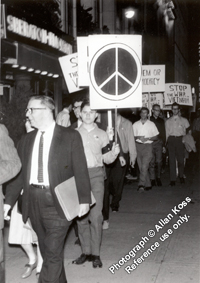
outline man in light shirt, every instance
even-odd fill
[[[141,119],[133,124],[133,130],[135,138],[136,143],[137,155],[137,160],[140,173],[139,179],[138,190],[141,192],[145,190],[148,190],[152,188],[148,170],[149,170],[149,165],[153,155],[152,154],[152,145],[153,141],[157,140],[157,137],[159,133],[154,123],[152,122],[148,119],[149,109],[145,107],[141,107],[140,115]]]
[[[70,99],[69,98],[65,98],[63,102],[63,110],[60,112],[58,114],[56,118],[56,122],[57,124],[62,126],[65,127],[69,127],[71,125],[70,118],[70,113],[72,109],[72,104]]]
[[[4,209],[4,217],[7,217],[8,210],[14,205],[23,187],[22,214],[24,223],[29,216],[33,227],[38,237],[39,245],[43,259],[42,269],[39,278],[39,283],[49,282],[66,283],[67,281],[64,268],[64,263],[63,254],[64,244],[68,229],[71,223],[66,219],[55,193],[55,187],[74,176],[75,177],[80,206],[79,217],[88,212],[91,201],[91,190],[89,176],[82,142],[80,134],[76,131],[72,129],[62,127],[56,124],[52,114],[55,108],[53,99],[47,96],[31,96],[26,111],[26,117],[30,120],[31,126],[37,129],[32,131],[23,136],[19,143],[18,148],[19,155],[22,163],[22,169],[19,175],[7,188]]]
[[[166,134],[166,138],[169,155],[170,180],[170,186],[175,186],[176,182],[176,159],[178,162],[178,170],[181,184],[182,183],[184,183],[184,177],[183,179],[184,169],[184,145],[182,142],[182,138],[186,133],[186,129],[190,126],[188,120],[179,115],[180,109],[180,108],[179,104],[173,102],[172,107],[173,116],[168,119],[165,124]]]

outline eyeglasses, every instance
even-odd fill
[[[174,108],[171,110],[179,110],[179,108]]]
[[[46,108],[27,108],[25,111],[26,115],[28,112],[28,114],[32,114],[33,112],[33,110],[46,110]]]

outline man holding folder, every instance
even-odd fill
[[[19,195],[22,188],[24,189],[22,208],[23,221],[26,222],[29,216],[33,227],[37,234],[40,248],[43,259],[43,264],[38,283],[50,282],[59,283],[67,283],[64,269],[63,256],[64,243],[67,232],[71,222],[67,220],[56,196],[55,192],[55,188],[60,184],[74,176],[76,184],[80,207],[78,216],[82,216],[89,211],[91,200],[91,190],[90,183],[82,141],[79,133],[73,129],[65,128],[56,124],[53,117],[53,112],[55,108],[53,99],[47,96],[31,96],[26,111],[26,116],[29,120],[31,124],[36,130],[24,135],[18,145],[18,150],[22,165],[22,170],[14,182],[7,189],[5,205],[4,209],[6,218],[9,209],[13,206]]]

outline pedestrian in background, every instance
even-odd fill
[[[62,126],[65,127],[69,127],[71,125],[70,118],[70,113],[72,109],[72,104],[70,99],[69,98],[65,98],[63,101],[63,110],[60,112],[58,114],[56,118],[56,122],[57,124]]]
[[[179,104],[175,102],[175,103],[172,104],[172,110],[173,116],[168,119],[167,119],[165,123],[166,133],[166,138],[169,156],[170,181],[170,186],[175,186],[176,184],[176,159],[178,163],[178,172],[181,184],[185,183],[184,178],[184,145],[182,141],[183,136],[186,134],[186,129],[190,126],[188,120],[179,115],[180,108]]]
[[[161,177],[162,161],[162,157],[163,151],[165,154],[166,150],[165,145],[166,141],[165,124],[163,119],[159,117],[160,115],[160,105],[156,104],[154,104],[152,108],[152,116],[150,117],[150,121],[154,122],[156,126],[159,133],[157,139],[152,144],[153,156],[150,163],[149,170],[150,177],[152,186],[162,186]]]
[[[149,174],[149,165],[152,159],[153,154],[152,151],[152,145],[153,141],[157,140],[158,135],[159,133],[154,123],[148,119],[149,111],[149,109],[145,107],[141,107],[140,115],[141,119],[133,124],[133,130],[135,138],[136,143],[137,155],[137,160],[139,168],[140,173],[139,175],[138,192],[142,192],[145,190],[150,190],[152,187]]]

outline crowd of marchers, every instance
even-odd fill
[[[159,104],[154,104],[150,114],[148,108],[144,107],[140,109],[138,117],[132,111],[128,117],[120,109],[112,118],[114,127],[108,126],[106,112],[100,114],[91,108],[88,94],[79,94],[72,101],[68,98],[63,101],[63,110],[54,118],[55,103],[51,97],[41,95],[30,97],[25,113],[26,117],[26,134],[21,137],[16,150],[7,130],[4,125],[0,125],[1,136],[0,159],[0,185],[10,180],[6,187],[4,206],[4,219],[9,220],[8,214],[11,209],[11,216],[8,243],[21,245],[29,258],[21,278],[28,278],[34,269],[36,270],[36,279],[38,283],[48,282],[67,283],[64,265],[63,251],[67,232],[70,226],[74,226],[77,242],[81,248],[81,254],[71,263],[80,265],[87,261],[95,268],[103,266],[100,254],[102,235],[102,229],[109,229],[109,211],[118,213],[125,180],[138,179],[138,193],[143,193],[155,186],[162,186],[161,176],[167,160],[169,164],[169,186],[176,186],[176,181],[184,185],[186,176],[184,170],[187,159],[192,152],[200,152],[200,110],[197,111],[197,116],[191,125],[187,119],[181,115],[181,109],[179,104],[173,103],[171,107],[171,117],[167,118],[163,117],[163,112]],[[66,219],[65,215],[55,192],[55,187],[74,177],[79,201],[79,213],[73,221]],[[3,251],[0,250],[0,266],[1,282],[4,282]],[[37,244],[37,256],[33,248],[33,244]],[[95,200],[95,204],[91,206],[92,201],[91,191]],[[0,240],[3,241],[2,232],[3,226],[1,226]],[[3,211],[3,201],[1,200],[1,208]]]

